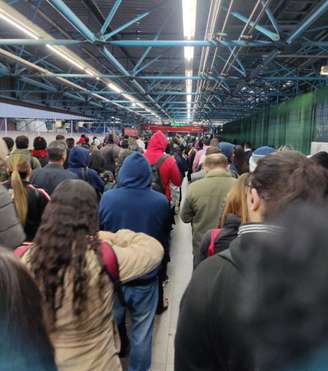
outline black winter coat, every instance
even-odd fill
[[[247,263],[252,244],[247,242],[251,234],[246,234],[237,238],[231,243],[230,250],[234,263],[219,255],[211,257],[202,262],[194,272],[191,281],[182,298],[175,341],[175,371],[254,371],[253,354],[247,343],[247,339],[244,339],[245,330],[239,319],[240,285],[242,278],[243,267]]]
[[[215,255],[229,248],[231,242],[236,238],[238,234],[238,230],[241,223],[241,220],[239,216],[232,214],[227,214],[223,228],[220,233],[215,242]],[[204,236],[200,246],[199,253],[197,257],[196,255],[195,267],[197,266],[204,260],[208,257],[208,250],[211,240],[211,231],[208,231]]]

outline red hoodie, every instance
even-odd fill
[[[171,200],[170,182],[179,187],[181,186],[182,181],[180,172],[173,156],[168,157],[160,167],[160,175],[165,194],[169,201]],[[168,145],[168,141],[165,135],[160,131],[158,131],[151,137],[145,156],[148,161],[150,165],[154,165],[161,157],[164,153]]]

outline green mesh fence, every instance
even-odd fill
[[[328,141],[328,86],[317,91],[300,96],[276,106],[269,107],[260,112],[255,115],[224,125],[224,137],[231,141],[235,139],[240,142],[250,142],[254,148],[265,145],[277,147],[287,144],[291,145],[296,149],[306,154],[310,154],[311,141]]]

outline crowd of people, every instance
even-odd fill
[[[0,138],[0,318],[2,337],[0,341],[0,370],[37,371],[45,370],[82,371],[120,371],[125,357],[128,371],[151,371],[154,319],[166,312],[170,304],[165,294],[172,232],[177,218],[192,225],[193,274],[181,302],[175,341],[175,371],[320,371],[328,368],[326,322],[326,264],[328,235],[326,227],[328,184],[328,153],[322,152],[307,157],[287,145],[277,148],[266,146],[253,149],[250,143],[232,144],[212,135],[199,138],[189,136],[169,138],[160,131],[149,137],[134,138],[109,134],[104,138],[83,136],[77,139],[58,135],[50,144],[41,136],[34,138],[32,151],[27,136]]]

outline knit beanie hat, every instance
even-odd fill
[[[267,146],[264,146],[257,148],[253,153],[249,160],[249,166],[250,172],[254,172],[257,166],[257,163],[260,159],[265,157],[266,156],[275,152],[275,149],[271,147]]]

